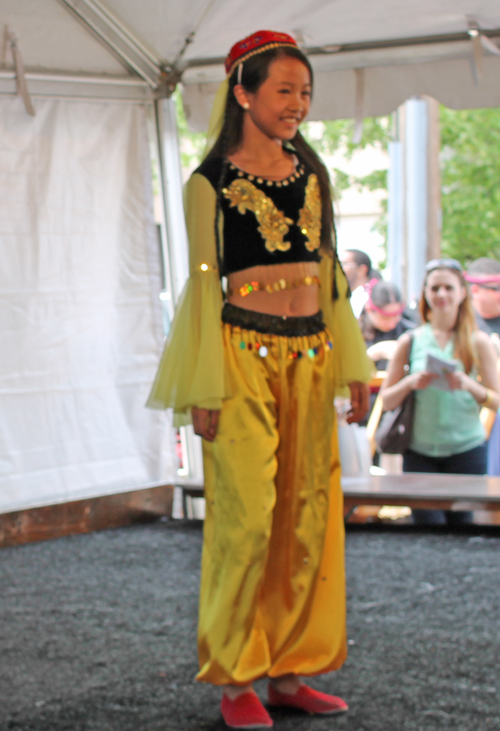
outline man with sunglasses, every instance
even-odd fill
[[[500,261],[484,257],[476,260],[468,267],[466,278],[470,285],[471,295],[479,329],[491,335],[493,333],[500,335]]]
[[[465,277],[469,283],[478,327],[490,336],[497,350],[497,354],[500,354],[500,261],[489,258],[483,257],[472,262]],[[492,476],[500,476],[500,415],[497,414],[488,443],[488,474]]]

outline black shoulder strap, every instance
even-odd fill
[[[406,369],[409,370],[411,363],[411,354],[414,341],[414,331],[412,330],[408,330],[407,333],[409,337],[409,341],[407,351],[406,365]]]

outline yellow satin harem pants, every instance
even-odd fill
[[[198,639],[200,669],[197,680],[218,684],[245,685],[263,676],[277,677],[289,673],[310,676],[340,668],[346,656],[343,506],[334,411],[333,354],[329,348],[329,332],[303,337],[264,335],[224,323],[223,332],[226,363],[234,397],[224,401],[217,436],[213,443],[203,441],[206,503]],[[292,357],[299,350],[301,357]]]

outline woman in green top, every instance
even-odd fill
[[[496,368],[496,356],[488,337],[476,328],[469,292],[459,261],[451,259],[441,259],[428,262],[420,304],[420,313],[424,324],[414,331],[409,373],[405,369],[410,336],[406,333],[400,338],[398,347],[389,365],[388,376],[382,390],[384,409],[391,410],[396,408],[410,392],[415,391],[415,410],[410,448],[403,456],[403,471],[408,472],[483,474],[487,471],[485,434],[479,416],[482,405],[496,411],[500,404],[500,383]],[[415,522],[437,523],[470,522],[470,515],[439,511],[414,511]],[[455,362],[456,369],[442,380],[426,370],[427,354]]]

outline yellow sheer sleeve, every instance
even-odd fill
[[[340,266],[335,267],[336,285],[339,299],[332,299],[333,271],[333,258],[323,255],[320,265],[320,306],[323,312],[325,321],[332,335],[334,347],[333,352],[335,357],[336,371],[335,375],[337,392],[342,392],[348,383],[356,381],[368,383],[374,369],[373,364],[366,354],[366,346],[360,329],[351,307],[349,298],[347,294],[348,286],[346,278]]]
[[[224,366],[221,323],[222,293],[217,263],[214,224],[216,197],[213,187],[204,176],[194,173],[186,186],[186,218],[190,252],[190,275],[177,305],[174,319],[147,404],[151,408],[161,409],[174,408],[174,426],[181,426],[191,423],[191,406],[212,409],[221,409],[223,399],[230,397]]]

